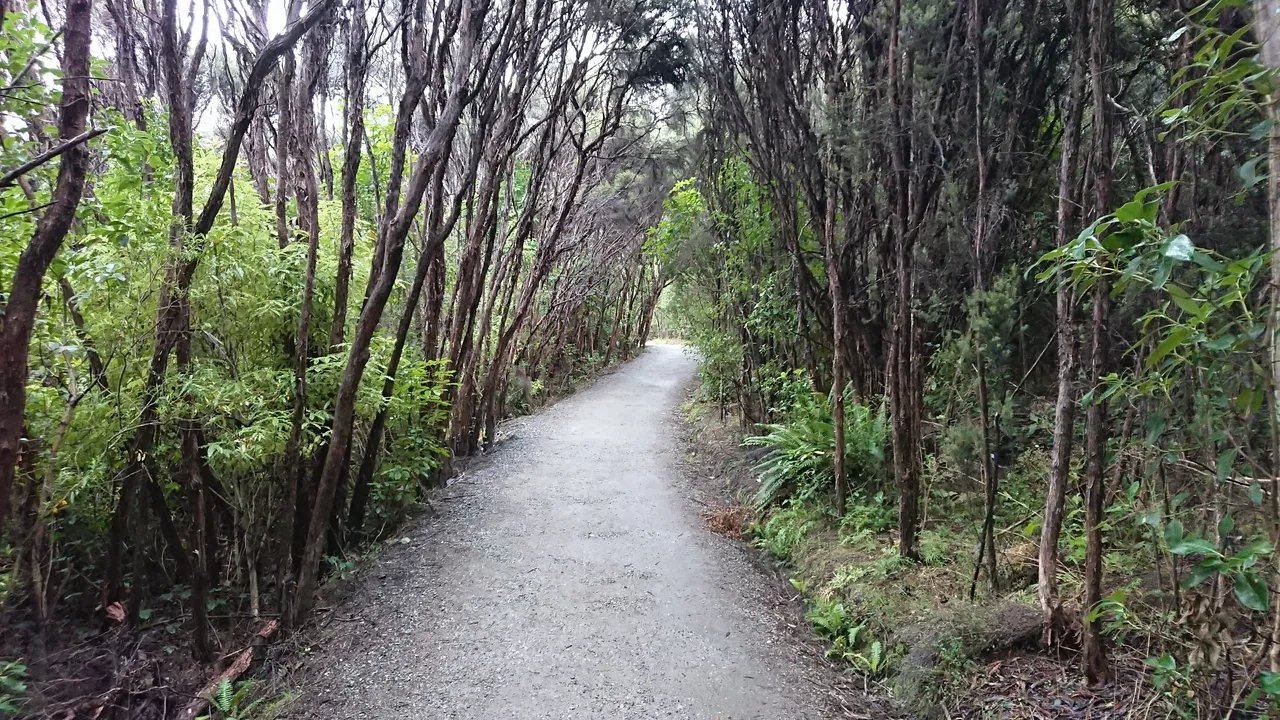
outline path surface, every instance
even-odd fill
[[[333,611],[337,632],[316,647],[315,676],[294,709],[294,717],[359,718],[636,718],[801,719],[825,717],[818,690],[759,596],[766,582],[741,550],[707,531],[682,492],[675,408],[695,366],[678,346],[655,345],[596,384],[541,413],[503,426],[510,439],[464,474],[435,503],[440,515],[416,522],[408,531],[409,542],[384,556]]]

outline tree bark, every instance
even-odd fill
[[[1103,519],[1107,440],[1107,422],[1106,404],[1098,398],[1099,383],[1106,370],[1107,344],[1106,330],[1109,307],[1109,282],[1100,281],[1094,285],[1091,350],[1090,385],[1095,394],[1086,411],[1086,444],[1085,529],[1086,539],[1084,621],[1081,662],[1086,679],[1092,683],[1103,683],[1109,678],[1109,672],[1099,619],[1089,620],[1087,616],[1102,598],[1102,554],[1100,525]],[[1113,0],[1090,0],[1090,24],[1094,31],[1090,43],[1090,67],[1093,105],[1095,214],[1101,216],[1110,211],[1112,142],[1109,105],[1110,35],[1114,12]]]
[[[9,514],[15,468],[19,459],[25,407],[29,346],[45,274],[58,252],[75,219],[75,213],[84,190],[90,153],[87,143],[80,143],[62,153],[50,204],[18,261],[11,280],[0,333],[0,539]],[[84,133],[90,108],[89,84],[92,0],[66,0],[63,31],[62,70],[62,90],[58,115],[58,137],[64,141]]]
[[[1056,309],[1057,383],[1049,481],[1045,503],[1038,557],[1038,594],[1043,617],[1042,642],[1049,647],[1064,629],[1057,582],[1058,552],[1074,434],[1074,416],[1075,412],[1074,381],[1076,346],[1074,321],[1075,295],[1065,274],[1060,274],[1057,279]],[[1087,29],[1084,3],[1080,0],[1072,0],[1070,7],[1072,23],[1071,75],[1060,153],[1057,212],[1055,242],[1060,248],[1070,240],[1074,206],[1075,168],[1079,148],[1082,111],[1084,105]]]
[[[453,75],[444,108],[418,156],[402,204],[396,182],[390,183],[380,232],[381,262],[356,326],[335,400],[332,429],[311,515],[295,599],[290,608],[290,620],[294,623],[311,608],[317,586],[320,556],[340,474],[348,461],[348,441],[353,431],[356,393],[369,357],[371,344],[400,267],[405,241],[423,195],[447,144],[451,142],[465,102],[466,87],[479,32],[478,26],[488,9],[487,0],[459,0],[461,7],[454,31],[460,26],[463,31],[452,63]],[[407,140],[409,121],[418,102],[415,97],[401,104],[397,128]],[[410,73],[424,73],[419,57]],[[392,177],[398,173],[393,162]]]
[[[329,339],[329,352],[336,352],[344,342],[348,300],[355,240],[355,225],[358,218],[358,204],[356,192],[364,132],[364,109],[367,62],[364,54],[367,31],[364,0],[352,0],[346,38],[344,152],[340,183],[342,211],[338,263],[335,287],[333,316]]]

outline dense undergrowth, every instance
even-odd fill
[[[1258,717],[1272,712],[1280,687],[1280,364],[1276,364],[1280,175],[1259,171],[1280,161],[1276,75],[1280,70],[1280,33],[1275,2],[1168,3],[1098,0],[950,4],[921,0],[870,4],[855,12],[818,5],[774,6],[757,14],[718,0],[705,45],[708,143],[690,179],[672,192],[660,227],[670,228],[674,282],[658,320],[688,340],[700,356],[701,398],[716,416],[741,422],[758,481],[745,503],[758,512],[755,541],[791,566],[810,603],[810,620],[839,656],[922,712],[984,716]]]

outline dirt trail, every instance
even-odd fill
[[[794,643],[767,608],[767,582],[741,549],[706,531],[682,492],[675,408],[695,366],[679,347],[656,345],[591,387],[539,414],[503,426],[508,439],[488,457],[475,464],[434,502],[439,514],[414,523],[407,532],[408,543],[386,554],[331,613],[337,630],[314,648],[312,679],[293,711],[294,718],[742,718],[801,719],[825,717],[821,672],[797,660]]]

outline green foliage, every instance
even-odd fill
[[[792,502],[787,505],[774,511],[760,529],[756,543],[777,557],[784,560],[790,558],[798,544],[804,539],[809,532],[822,524],[823,512],[819,507],[796,502]]]
[[[806,620],[811,624],[818,635],[832,645],[825,653],[828,658],[837,658],[853,664],[858,670],[869,676],[875,676],[884,673],[888,665],[885,648],[881,641],[869,638],[865,632],[866,624],[854,623],[843,603],[820,599],[811,603],[806,613]]]
[[[27,691],[26,676],[26,666],[12,661],[0,661],[0,712],[17,714],[21,712]]]
[[[848,538],[857,537],[863,533],[877,535],[895,526],[897,522],[897,509],[893,502],[883,491],[878,491],[868,499],[866,489],[856,489],[847,501],[845,516],[840,519],[840,533],[843,541],[848,542]]]
[[[256,693],[256,684],[251,679],[234,683],[223,677],[210,700],[211,713],[201,717],[197,720],[254,720],[255,718],[268,717],[270,713],[288,700],[288,696],[269,697]]]
[[[793,495],[802,501],[817,497],[828,491],[834,481],[835,434],[829,399],[819,394],[812,394],[810,402],[791,408],[793,420],[786,424],[765,425],[766,434],[747,438],[743,444],[768,448],[770,452],[755,468],[760,486],[752,502],[758,511]],[[873,483],[880,477],[887,437],[887,426],[884,408],[875,409],[845,399],[845,465],[850,487]]]

